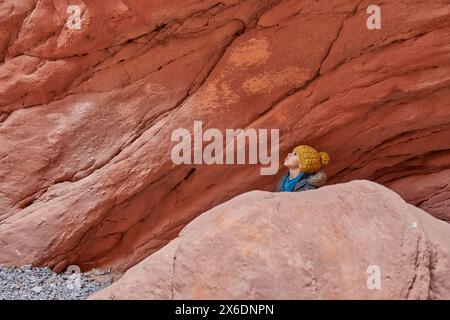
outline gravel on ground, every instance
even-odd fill
[[[83,300],[92,294],[106,287],[111,284],[111,279],[108,275],[110,271],[104,271],[96,270],[86,273],[72,273],[68,272],[59,274],[52,272],[48,267],[34,267],[27,265],[20,267],[0,268],[0,300]]]

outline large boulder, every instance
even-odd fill
[[[299,143],[311,144],[330,153],[333,162],[326,170],[332,184],[360,178],[378,182],[399,192],[405,199],[444,220],[449,220],[450,136],[450,6],[447,1],[381,1],[382,30],[368,30],[366,26],[368,1],[346,0],[185,0],[126,0],[81,1],[81,29],[70,29],[65,25],[70,15],[66,1],[36,0],[2,0],[0,8],[0,265],[43,264],[59,272],[72,263],[84,269],[110,267],[126,270],[176,237],[180,229],[199,214],[239,194],[255,189],[274,190],[277,177],[261,177],[258,166],[238,166],[174,165],[170,157],[172,132],[180,127],[193,131],[193,120],[202,120],[205,128],[257,128],[280,129],[281,157]]]
[[[91,299],[450,299],[450,226],[419,209],[408,204],[392,191],[378,184],[361,180],[300,193],[273,193],[256,191],[241,195],[204,213],[185,227],[176,239],[131,269],[117,282],[100,292],[93,295]]]

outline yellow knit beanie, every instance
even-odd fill
[[[299,159],[301,167],[302,172],[309,173],[314,173],[318,171],[323,167],[328,165],[330,161],[330,156],[325,152],[319,152],[315,149],[309,146],[304,145],[300,145],[293,150],[297,155]]]

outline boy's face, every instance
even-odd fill
[[[295,152],[292,152],[287,155],[287,156],[284,163],[285,166],[290,169],[295,169],[300,167],[300,162],[298,156]]]

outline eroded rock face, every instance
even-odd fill
[[[331,184],[360,178],[376,181],[394,189],[410,202],[445,220],[449,221],[450,135],[450,47],[450,6],[449,2],[387,1],[382,4],[382,29],[369,31],[366,27],[368,1],[329,0],[165,1],[97,1],[82,4],[81,30],[66,28],[67,8],[61,1],[7,0],[0,4],[0,219],[0,265],[34,264],[50,266],[58,271],[71,264],[80,264],[84,269],[107,266],[126,269],[140,261],[175,237],[182,227],[202,212],[239,194],[253,189],[274,190],[277,178],[260,176],[258,166],[175,166],[170,159],[170,134],[177,128],[192,128],[193,120],[202,120],[207,128],[280,128],[281,157],[298,143],[310,144],[329,152],[333,160],[327,171]]]
[[[203,214],[185,227],[178,237],[163,248],[131,269],[115,284],[91,296],[95,299],[435,299],[448,299],[450,295],[450,225],[434,218],[423,211],[406,203],[393,191],[374,183],[360,180],[302,193],[272,193],[256,191],[239,196]],[[379,279],[372,277],[378,273]]]

